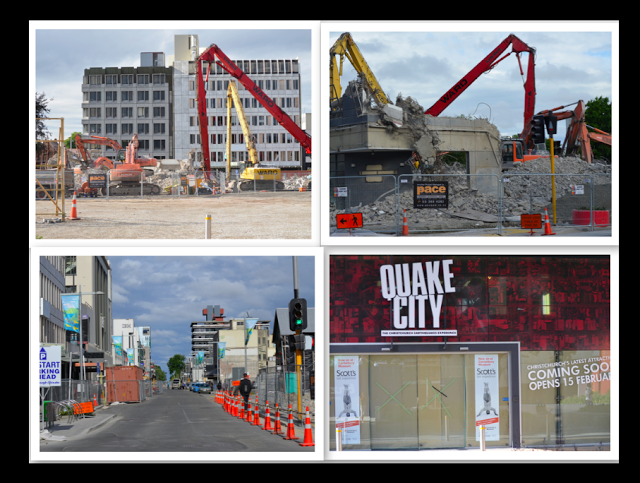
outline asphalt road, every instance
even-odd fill
[[[258,426],[253,426],[226,413],[219,404],[215,403],[213,397],[180,390],[167,390],[161,395],[147,400],[141,403],[111,406],[107,411],[112,411],[116,416],[104,425],[92,432],[64,441],[48,441],[46,445],[41,445],[40,450],[44,452],[262,452],[313,452],[317,447],[302,447],[296,441],[284,440],[282,436],[274,435]]]

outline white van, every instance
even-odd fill
[[[181,385],[180,379],[173,379],[172,384],[171,390],[172,389],[180,389]]]

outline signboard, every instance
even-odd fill
[[[359,403],[360,399],[359,382],[359,356],[334,356],[335,395],[335,409],[336,427],[341,428],[343,441],[344,444],[360,444],[360,410]]]
[[[334,197],[347,197],[348,195],[347,187],[334,187]]]
[[[119,356],[123,355],[122,354],[122,341],[123,337],[121,336],[112,336],[113,343],[115,348],[115,354]]]
[[[66,295],[61,297],[64,317],[64,322],[65,330],[79,333],[79,323],[80,303],[80,299],[79,295]]]
[[[539,214],[521,214],[521,228],[526,229],[542,229],[542,215],[538,213]]]
[[[107,175],[103,173],[91,173],[88,180],[89,188],[106,188],[107,184]]]
[[[572,191],[572,195],[584,195],[584,185],[571,185]]]
[[[224,358],[226,345],[226,342],[218,342],[218,355],[219,359],[220,359]]]
[[[241,385],[239,380],[236,380],[232,381],[232,386],[236,387]]]
[[[245,346],[247,345],[249,340],[252,333],[252,331],[258,321],[258,318],[246,318],[245,321]]]
[[[337,214],[337,228],[341,229],[354,228],[359,228],[363,226],[363,220],[362,213],[352,213],[350,214]]]
[[[437,182],[431,182],[415,181],[413,187],[414,208],[448,208],[448,194],[449,190],[447,181]]]
[[[445,293],[452,293],[456,291],[451,282],[454,276],[450,269],[453,259],[439,261],[384,265],[380,266],[380,288],[382,297],[392,303],[392,330],[381,331],[382,337],[403,336],[457,336],[457,330],[445,330],[440,328],[440,318]]]
[[[54,386],[61,386],[61,347],[57,345],[55,346],[46,346],[40,347],[38,355],[39,359],[39,387]]]
[[[485,426],[485,441],[500,441],[499,420],[499,377],[498,354],[475,354],[475,387],[476,441],[480,441],[480,427]]]

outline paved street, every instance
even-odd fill
[[[182,390],[168,390],[141,403],[115,405],[98,411],[96,418],[71,425],[66,425],[66,418],[58,422],[50,432],[57,437],[63,436],[66,441],[46,440],[40,441],[40,449],[44,452],[263,452],[313,452],[317,447],[302,447],[295,441],[287,440],[262,429],[264,421],[261,417],[261,427],[251,425],[227,414],[220,405],[215,403],[213,395],[204,395]],[[301,443],[304,439],[304,429],[296,426],[296,433]],[[283,416],[283,430],[286,434],[286,420]]]

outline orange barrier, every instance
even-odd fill
[[[84,402],[86,403],[79,403],[76,405],[74,405],[74,414],[90,414],[94,412],[94,408],[93,403],[89,402]]]
[[[404,209],[403,227],[402,236],[409,236],[409,232],[408,227],[406,215],[406,209]]]
[[[304,439],[303,443],[299,443],[300,446],[315,446],[313,441],[312,432],[309,415],[309,410],[307,405],[306,410]]]
[[[300,438],[296,437],[294,427],[293,418],[291,410],[291,405],[289,405],[288,425],[287,430],[287,436],[283,438],[286,440],[296,440]]]

